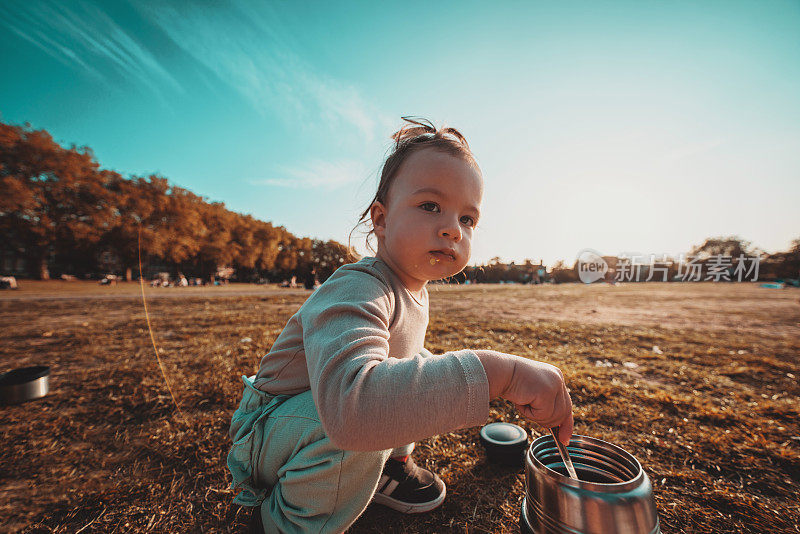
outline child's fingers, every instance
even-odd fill
[[[568,418],[570,422],[570,436],[572,431],[572,408],[571,399],[564,386],[555,396],[552,402],[548,402],[546,406],[541,408],[530,404],[526,405],[518,405],[519,410],[523,416],[540,424],[549,428],[565,423]]]
[[[565,385],[562,381],[562,386],[559,390],[554,400],[552,413],[548,423],[549,426],[555,426],[560,424],[564,419],[570,415],[572,410],[571,399]]]
[[[536,414],[535,414],[531,405],[517,405],[517,408],[521,415],[525,418],[536,422],[537,420]]]
[[[559,426],[558,440],[566,446],[567,446],[573,433],[574,421],[571,413],[567,420],[563,421]]]

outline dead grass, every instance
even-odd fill
[[[749,284],[708,284],[674,285],[517,287],[497,286],[432,287],[428,348],[436,353],[464,347],[496,349],[548,361],[564,369],[575,404],[576,432],[616,443],[638,457],[651,477],[664,532],[799,532],[800,441],[798,367],[800,356],[800,291],[762,289]],[[251,511],[231,504],[230,478],[225,465],[228,423],[242,393],[238,376],[255,372],[259,359],[309,293],[251,286],[202,293],[177,289],[148,290],[149,307],[161,355],[187,422],[176,413],[153,356],[141,306],[133,283],[105,289],[92,284],[52,284],[0,294],[0,369],[35,364],[51,365],[51,392],[46,398],[19,406],[0,407],[0,514],[8,530],[28,532],[244,532]],[[417,445],[416,460],[439,473],[448,485],[448,498],[440,510],[408,517],[378,506],[370,506],[351,532],[515,532],[524,483],[522,473],[488,465],[474,428],[430,438]],[[506,402],[494,401],[490,420],[515,421],[539,435],[541,429],[520,420]]]

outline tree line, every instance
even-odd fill
[[[131,280],[137,268],[140,244],[145,277],[161,271],[208,279],[225,266],[240,281],[282,281],[294,276],[306,278],[313,272],[321,282],[343,263],[359,259],[347,247],[337,242],[298,237],[279,226],[228,210],[222,202],[214,202],[175,185],[158,175],[124,177],[117,172],[101,168],[89,147],[61,147],[47,131],[0,122],[0,271],[26,271],[27,276],[47,279],[52,275],[68,274],[83,278],[116,272]],[[487,265],[471,266],[445,282],[509,282],[526,283],[579,281],[576,266],[560,262],[548,269],[540,263],[505,264],[495,257]],[[789,251],[762,255],[761,279],[800,278],[800,239],[796,239]],[[694,246],[688,254],[706,258],[721,254],[733,257],[758,253],[749,242],[735,236],[707,239],[702,245]],[[671,280],[678,268],[674,263],[668,267]]]
[[[283,280],[293,275],[302,276],[314,270],[322,281],[342,264],[351,260],[346,247],[338,242],[297,237],[282,227],[228,210],[222,202],[214,202],[172,184],[165,178],[158,175],[124,177],[117,172],[101,168],[89,147],[61,147],[46,130],[34,130],[27,124],[20,126],[0,122],[0,257],[2,270],[9,264],[24,265],[28,276],[47,279],[53,274],[67,274],[83,277],[108,273],[123,273],[129,281],[137,270],[140,243],[146,275],[162,270],[204,278],[213,277],[220,267],[231,267],[239,280]]]
[[[645,261],[637,266],[635,258],[619,258],[611,256],[603,256],[609,267],[609,272],[604,278],[608,281],[618,278],[618,272],[627,266],[629,277],[623,277],[624,281],[647,281],[652,268],[654,281],[673,281],[682,280],[697,281],[698,276],[693,275],[689,266],[689,260],[696,264],[699,280],[731,281],[738,280],[739,276],[735,271],[739,265],[738,258],[744,258],[741,263],[747,270],[747,275],[742,277],[747,281],[778,280],[800,285],[800,238],[793,240],[788,251],[780,251],[772,254],[766,253],[754,247],[752,243],[738,236],[721,236],[706,238],[703,243],[692,247],[681,257],[656,257],[650,265],[649,258],[641,257],[638,261]],[[553,281],[559,283],[579,281],[578,261],[571,266],[560,260],[549,271]],[[725,276],[710,276],[709,268],[721,262],[726,265],[717,265],[717,272],[725,271]],[[757,258],[758,266],[753,265]],[[632,276],[636,272],[636,278]]]

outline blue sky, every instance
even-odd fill
[[[383,158],[402,115],[421,115],[462,130],[482,167],[486,185],[482,218],[474,241],[473,263],[499,256],[505,260],[572,260],[587,246],[603,253],[682,253],[708,236],[737,234],[769,252],[785,250],[800,231],[800,2],[779,2],[452,2],[267,3],[261,2],[11,2],[0,3],[0,118],[49,130],[62,144],[91,147],[102,166],[128,174],[160,173],[176,184],[242,212],[282,225],[295,234],[343,242],[374,192]],[[363,254],[362,237],[353,241]]]

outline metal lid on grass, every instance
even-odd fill
[[[39,398],[45,396],[49,390],[49,378],[50,368],[46,366],[31,366],[12,370],[0,375],[0,404],[16,404]]]

